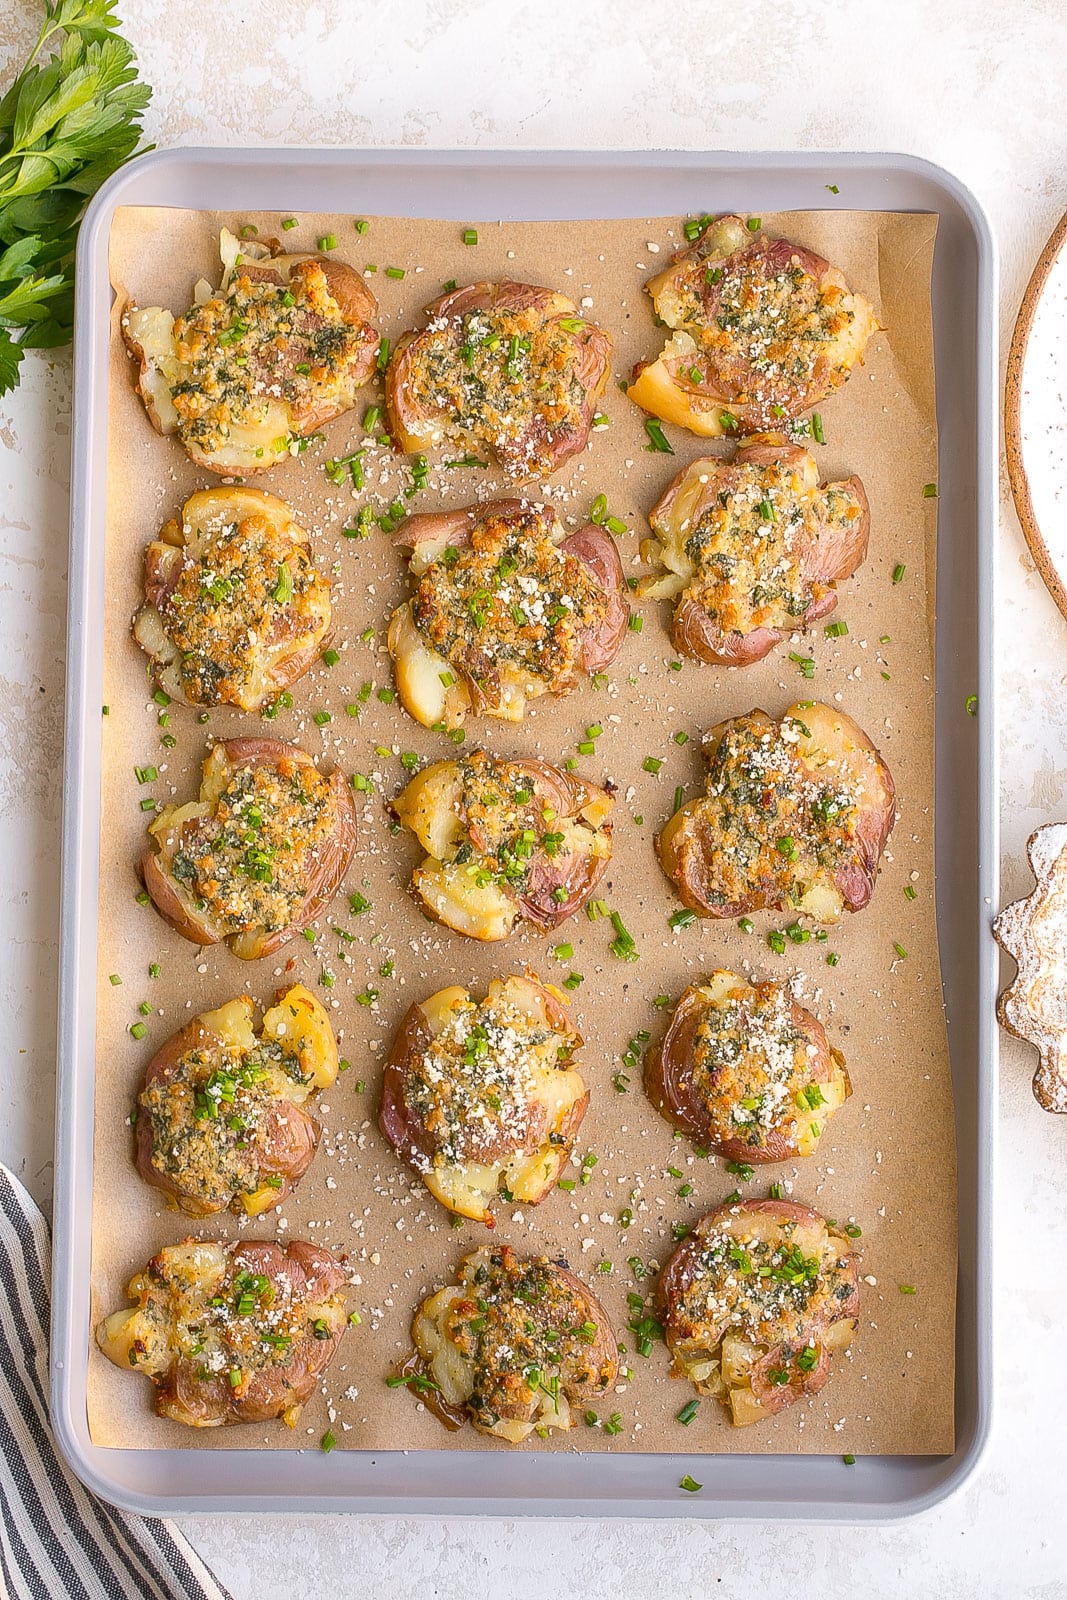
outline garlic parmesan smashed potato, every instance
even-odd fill
[[[391,434],[405,451],[434,450],[446,444],[489,452],[512,483],[544,478],[587,444],[598,399],[609,380],[611,337],[581,314],[572,301],[548,289],[525,284],[478,282],[449,292],[426,307],[427,327],[405,334],[396,344],[385,378]]]
[[[329,1017],[321,1004],[302,984],[277,991],[274,1005],[265,1011],[258,1034],[253,1025],[254,1005],[246,995],[193,1019],[163,1045],[148,1064],[137,1106],[137,1168],[147,1182],[164,1191],[182,1211],[197,1217],[227,1208],[253,1216],[282,1202],[312,1164],[321,1129],[305,1107],[314,1093],[335,1083],[339,1056]]]
[[[355,811],[350,784],[339,770],[325,779],[302,748],[270,739],[248,738],[217,742],[204,761],[199,800],[163,808],[148,828],[150,844],[140,860],[144,884],[159,913],[184,937],[203,946],[226,940],[235,955],[247,960],[274,953],[294,937],[328,905],[347,873],[356,845]]]
[[[492,981],[484,1001],[477,1001],[461,986],[451,986],[410,1007],[403,1021],[385,1067],[379,1121],[383,1134],[441,1204],[458,1214],[494,1226],[493,1206],[499,1195],[518,1204],[537,1205],[547,1196],[564,1171],[590,1098],[573,1058],[582,1040],[568,1017],[562,995],[530,974]]]
[[[831,613],[837,606],[836,581],[853,574],[866,556],[869,518],[866,496],[858,478],[819,485],[817,464],[809,452],[787,442],[783,434],[765,434],[746,440],[730,462],[706,456],[683,468],[648,516],[655,538],[642,543],[642,557],[666,571],[639,582],[638,594],[677,601],[672,624],[674,647],[695,659],[722,666],[746,666],[761,659],[791,633]]]
[[[659,1288],[665,1339],[673,1357],[672,1374],[690,1379],[698,1393],[722,1400],[737,1427],[757,1422],[822,1389],[829,1377],[831,1354],[848,1348],[855,1332],[859,1301],[857,1256],[850,1240],[808,1206],[768,1199],[723,1205],[699,1220],[663,1269]]]
[[[157,1415],[195,1427],[261,1422],[281,1417],[292,1427],[336,1354],[347,1327],[345,1273],[337,1259],[326,1249],[297,1240],[285,1250],[267,1241],[226,1242],[189,1239],[179,1245],[164,1247],[130,1282],[127,1293],[135,1306],[110,1313],[96,1330],[98,1346],[116,1366],[145,1375],[154,1385]]]
[[[521,1259],[508,1246],[486,1246],[462,1259],[457,1281],[427,1298],[418,1309],[411,1328],[417,1355],[402,1376],[447,1426],[460,1427],[468,1418],[478,1433],[519,1444],[535,1432],[543,1437],[553,1430],[567,1430],[575,1425],[574,1411],[605,1395],[618,1375],[618,1344],[602,1306],[590,1290],[564,1266],[541,1258]]]
[[[249,711],[260,710],[301,676],[319,658],[331,624],[330,581],[313,566],[307,533],[294,522],[290,508],[277,497],[252,488],[234,487],[198,491],[185,502],[180,518],[169,520],[145,552],[145,601],[134,621],[134,637],[153,660],[156,682],[173,699],[200,706],[232,704]]]
[[[140,308],[131,300],[121,317],[125,345],[139,364],[137,388],[153,426],[163,435],[175,435],[195,464],[222,475],[258,473],[288,458],[292,445],[354,406],[357,392],[374,372],[380,340],[372,324],[379,308],[360,274],[347,264],[321,254],[287,254],[276,240],[263,243],[241,241],[224,228],[219,237],[224,276],[217,292],[202,280],[195,289],[195,302],[182,317],[160,307]]]
[[[671,266],[646,284],[658,318],[672,331],[658,360],[637,364],[627,393],[645,411],[703,436],[744,435],[775,429],[801,416],[846,381],[879,326],[869,301],[849,289],[841,273],[812,251],[764,233],[757,217],[745,220],[735,215],[707,221],[693,244],[676,255]]]
[[[842,1055],[831,1048],[821,1023],[796,1001],[786,983],[755,983],[726,970],[716,970],[704,983],[688,986],[677,1003],[661,1045],[649,1051],[645,1065],[645,1088],[654,1106],[683,1132],[731,1162],[759,1164],[813,1154],[827,1122],[852,1091]]]
[[[728,919],[759,909],[787,909],[827,925],[838,921],[843,911],[862,909],[869,901],[894,817],[894,787],[888,768],[865,733],[850,717],[824,704],[809,702],[791,706],[779,721],[758,710],[716,725],[703,738],[704,752],[709,764],[705,796],[685,803],[670,820],[655,842],[661,864],[686,906],[703,915]]]
[[[551,507],[519,500],[501,500],[452,512],[410,516],[395,541],[409,551],[414,595],[394,612],[387,635],[401,701],[410,714],[425,726],[448,730],[460,727],[468,712],[521,722],[528,701],[548,693],[563,695],[577,689],[582,675],[604,670],[620,652],[629,620],[627,590],[618,551],[609,534],[592,522],[568,536]]]
[[[593,893],[610,860],[613,799],[609,791],[540,760],[500,760],[479,749],[456,759],[432,763],[417,774],[392,804],[397,819],[414,834],[428,855],[412,875],[412,886],[431,916],[451,929],[483,941],[503,940],[523,919],[550,931],[581,909]]]

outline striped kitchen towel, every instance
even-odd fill
[[[4,1469],[0,1476],[0,1595],[6,1600],[231,1600],[173,1526],[158,1519],[143,1519],[114,1510],[85,1489],[64,1464],[53,1444],[48,1415],[48,1370],[50,1243],[46,1221],[19,1181],[0,1164],[0,1442]]]

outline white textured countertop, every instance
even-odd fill
[[[569,0],[334,0],[231,0],[194,10],[169,0],[120,0],[124,23],[156,92],[148,132],[160,144],[298,143],[490,147],[850,148],[909,151],[945,165],[970,186],[988,211],[1000,244],[1005,348],[1025,280],[1046,236],[1067,205],[1067,9],[1061,0],[751,1],[744,7],[675,0],[669,8],[624,0],[584,6]],[[976,1478],[953,1500],[920,1520],[886,1529],[708,1525],[354,1519],[188,1520],[183,1527],[238,1600],[301,1600],[315,1594],[522,1597],[553,1587],[584,1597],[825,1597],[859,1584],[866,1595],[1067,1597],[1067,1553],[1061,1535],[1067,1388],[1061,1380],[1067,1299],[1062,1243],[1067,1224],[1067,1122],[1042,1113],[1030,1095],[1031,1051],[1005,1040],[1002,1062],[998,1244],[1002,1266],[994,1441]],[[0,658],[0,905],[9,933],[0,973],[0,1004],[9,1019],[7,1064],[0,1083],[0,1155],[47,1205],[51,1184],[70,377],[69,359],[28,358],[21,390],[0,402],[0,589],[5,647]],[[1042,820],[1067,819],[1067,752],[1059,732],[1067,673],[1067,630],[1035,574],[1006,497],[998,553],[1005,897],[1029,886],[1021,855],[1027,833]],[[36,0],[9,0],[0,19],[0,84],[38,28]]]

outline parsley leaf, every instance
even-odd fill
[[[115,0],[45,0],[45,18],[28,61],[0,100],[0,395],[17,386],[23,349],[50,348],[69,343],[72,336],[74,257],[78,225],[88,200],[108,177],[137,152],[141,137],[140,119],[152,92],[138,80],[133,49],[116,31]]]

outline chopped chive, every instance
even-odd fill
[[[284,231],[288,231],[298,226],[298,220],[294,217],[284,219],[281,223],[281,226]]]
[[[812,414],[811,423],[811,429],[812,435],[817,443],[821,444],[825,444],[825,438],[821,414],[817,412]]]
[[[768,945],[775,953],[784,954],[785,950],[785,934],[780,930],[770,930],[767,935],[767,941]]]
[[[850,1466],[855,1465],[856,1459],[855,1455],[849,1453],[842,1456],[842,1460],[845,1465]]]
[[[147,1031],[146,1025],[142,1022],[137,1022],[129,1026],[129,1031],[131,1035],[135,1040],[139,1040],[144,1037]]]
[[[675,789],[673,802],[672,815],[677,813],[681,808],[684,802],[683,787],[679,784]]]
[[[916,1289],[913,1285],[903,1284],[899,1286],[900,1293],[907,1295],[916,1295]]]
[[[593,501],[589,513],[590,520],[598,525],[604,522],[607,515],[607,500],[605,494],[598,494]]]
[[[563,986],[569,990],[576,990],[584,980],[584,976],[576,971],[572,971],[564,981]]]
[[[738,924],[739,930],[746,934],[752,933],[754,929],[754,924],[751,918],[744,916],[739,919]]]
[[[826,625],[824,632],[829,637],[843,637],[848,635],[848,626],[846,622],[838,620]]]
[[[462,242],[467,246],[475,246],[478,242],[478,233],[476,229],[472,228],[465,228],[462,233]]]
[[[968,696],[965,702],[965,709],[968,715],[976,718],[978,707],[978,697],[972,694]]]
[[[552,948],[554,957],[561,961],[569,961],[573,956],[573,945],[569,942],[560,944]]]
[[[326,710],[320,710],[314,713],[313,718],[314,723],[320,727],[327,725],[332,721],[332,716],[330,712]]]
[[[332,233],[327,233],[320,238],[318,242],[318,247],[320,251],[328,251],[337,248],[337,241],[336,236]]]
[[[663,760],[651,756],[647,756],[642,763],[643,770],[657,776],[663,765]]]
[[[644,426],[649,442],[645,448],[655,453],[664,453],[675,454],[674,449],[664,434],[662,424],[656,417],[646,417]]]
[[[148,966],[148,974],[150,978],[158,978],[161,974],[161,967],[159,963],[153,962]]]
[[[591,755],[595,754],[595,744],[590,740],[585,740],[578,743],[576,747],[579,753],[583,755]]]
[[[913,885],[909,883],[903,887],[904,896],[909,900],[913,900],[916,898],[917,892]]]
[[[109,981],[112,986],[118,986],[122,984],[121,976],[116,973],[109,974]]]
[[[907,950],[898,942],[893,942],[893,948],[896,954],[899,959],[906,959],[908,955]]]
[[[695,1418],[698,1412],[700,1404],[699,1399],[694,1398],[687,1402],[677,1414],[676,1419],[685,1426],[689,1426]]]
[[[689,908],[674,912],[669,918],[669,925],[675,930],[691,926],[697,919],[697,914]]]
[[[690,1474],[686,1474],[680,1481],[680,1487],[687,1492],[694,1493],[700,1491],[703,1485],[695,1481]]]
[[[405,277],[406,273],[405,269],[393,266],[390,266],[385,269],[385,275],[392,279],[401,280]]]
[[[630,615],[628,624],[629,630],[636,633],[640,633],[643,628],[643,618],[639,613],[634,613]]]
[[[286,604],[292,599],[293,591],[292,576],[288,564],[283,562],[278,565],[276,583],[272,592],[273,598],[277,604],[282,605]]]
[[[390,687],[382,687],[377,690],[377,699],[384,704],[392,704],[395,699],[395,693]]]
[[[922,495],[925,498],[938,498],[938,488],[936,483],[928,483],[923,486]]]
[[[840,960],[838,953],[830,951],[826,957],[826,964],[832,967],[836,967]]]
[[[898,563],[893,570],[892,578],[892,582],[895,586],[901,582],[907,569],[903,563]]]
[[[323,1435],[320,1442],[320,1446],[323,1453],[328,1453],[333,1450],[336,1444],[336,1439],[332,1431],[328,1430]]]

